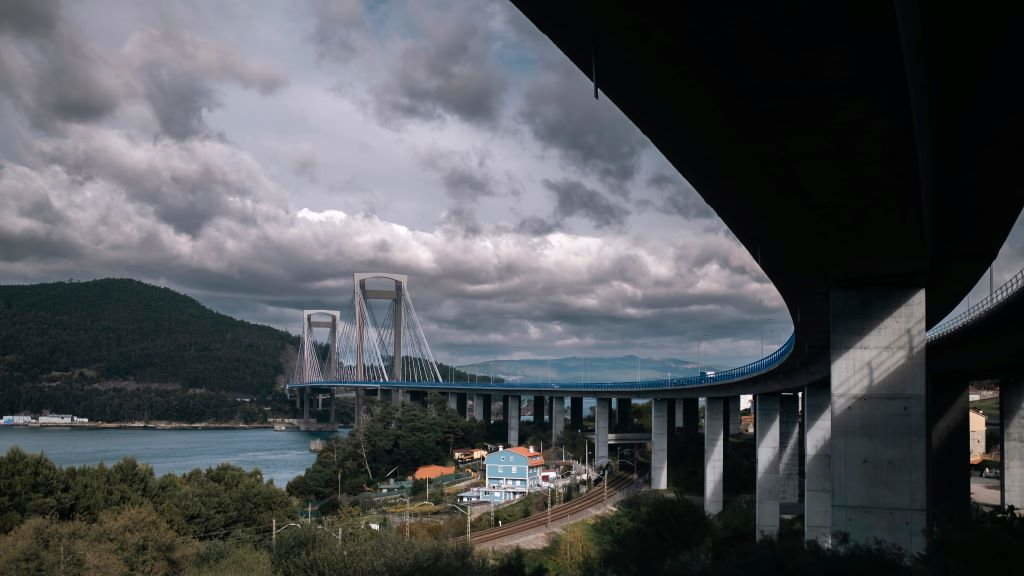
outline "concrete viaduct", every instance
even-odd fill
[[[806,538],[829,545],[834,534],[843,532],[854,542],[888,541],[913,554],[924,550],[926,527],[969,514],[967,383],[974,378],[1002,378],[1005,502],[1024,508],[1024,390],[1012,376],[1022,372],[1024,345],[1015,330],[1024,320],[1024,298],[1015,293],[955,331],[928,343],[927,333],[955,307],[993,261],[1024,203],[1024,191],[1017,170],[1024,130],[1024,78],[1017,71],[1024,44],[1024,4],[1010,4],[984,11],[953,4],[914,2],[833,2],[724,4],[703,2],[660,3],[512,0],[515,5],[595,84],[582,98],[607,97],[626,114],[705,199],[756,259],[782,295],[794,323],[794,336],[776,356],[740,376],[639,386],[534,384],[392,383],[397,387],[448,391],[454,407],[465,406],[464,392],[476,395],[482,418],[485,394],[507,395],[509,444],[516,444],[520,395],[547,395],[554,406],[553,434],[565,425],[561,408],[570,397],[570,420],[581,415],[581,395],[596,396],[597,460],[607,460],[608,411],[611,397],[650,397],[652,402],[652,487],[666,487],[666,423],[697,427],[697,397],[705,397],[705,510],[713,515],[722,508],[724,441],[737,417],[737,394],[755,395],[757,460],[756,531],[763,537],[778,533],[780,507],[803,494]],[[804,431],[805,481],[793,474],[800,425]]]

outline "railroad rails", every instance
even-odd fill
[[[535,529],[556,521],[568,518],[593,506],[601,504],[608,498],[631,485],[633,481],[632,477],[627,475],[619,475],[612,477],[608,482],[606,491],[605,486],[597,485],[582,496],[560,505],[552,507],[549,511],[533,514],[525,518],[508,523],[502,526],[486,529],[472,534],[471,541],[474,545],[487,543]],[[464,535],[456,540],[465,540]]]

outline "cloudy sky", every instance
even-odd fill
[[[681,357],[726,365],[751,359],[781,343],[792,329],[780,298],[749,255],[700,197],[607,98],[594,101],[591,84],[510,3],[485,1],[297,2],[214,2],[0,1],[0,281],[7,283],[128,276],[182,290],[219,311],[297,332],[302,308],[339,308],[350,315],[352,271],[405,272],[426,332],[439,359],[467,362],[481,359],[634,353],[652,357]]]

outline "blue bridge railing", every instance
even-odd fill
[[[970,306],[963,312],[933,327],[927,334],[928,343],[949,335],[965,327],[992,312],[1024,286],[1024,268],[992,292],[989,296]]]
[[[733,382],[750,378],[770,371],[782,363],[793,351],[795,335],[791,335],[783,345],[768,356],[736,368],[713,372],[703,372],[698,375],[646,380],[611,382],[592,382],[508,381],[500,383],[471,382],[339,381],[327,381],[289,384],[287,388],[320,387],[342,387],[425,390],[480,390],[491,389],[507,391],[523,390],[539,391],[618,392],[663,390]]]

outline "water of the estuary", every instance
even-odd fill
[[[269,429],[220,430],[151,430],[0,427],[0,455],[15,445],[30,453],[43,453],[59,466],[78,466],[104,463],[110,466],[123,458],[130,457],[150,465],[158,475],[169,473],[181,474],[196,468],[209,468],[224,462],[249,470],[260,469],[265,477],[281,487],[313,463],[316,455],[309,451],[310,440],[326,435],[292,431],[276,431]],[[347,435],[348,429],[341,429],[338,434]]]

